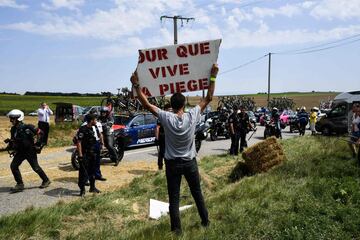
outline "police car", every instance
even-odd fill
[[[137,113],[131,116],[125,115],[114,115],[114,123],[113,127],[115,134],[120,134],[124,139],[125,143],[125,147],[131,147],[151,144],[155,144],[155,134],[157,123],[157,119],[153,114],[149,113]]]

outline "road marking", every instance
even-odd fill
[[[157,149],[153,147],[150,149],[148,149],[139,151],[135,151],[135,150],[131,152],[125,152],[125,154],[123,155],[127,156],[128,155],[140,153],[153,151]]]

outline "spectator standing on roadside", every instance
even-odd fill
[[[309,116],[310,122],[310,128],[312,133],[310,134],[315,135],[316,133],[315,127],[317,120],[317,111],[316,107],[314,107],[311,109],[310,118]]]
[[[165,130],[165,155],[166,175],[169,198],[169,209],[171,225],[171,230],[179,235],[182,231],[179,210],[180,187],[182,175],[184,175],[190,188],[191,193],[195,201],[201,220],[201,225],[205,227],[209,226],[208,212],[205,205],[200,185],[200,178],[196,160],[195,137],[195,128],[201,117],[201,114],[212,99],[215,87],[215,82],[218,71],[218,67],[214,64],[211,70],[209,87],[206,98],[202,99],[198,105],[185,113],[184,110],[186,100],[184,95],[180,93],[173,94],[170,100],[173,113],[164,111],[154,105],[150,104],[143,92],[140,89],[138,77],[136,72],[132,75],[131,80],[134,89],[135,89],[139,99],[143,106],[153,114],[158,117]]]
[[[352,107],[352,110],[353,114],[351,124],[352,122],[351,135],[350,140],[355,143],[356,143],[360,144],[360,103],[354,103]],[[357,145],[355,144],[350,143],[350,147],[354,158],[358,154],[359,163],[360,165],[359,152],[359,147],[355,146]]]
[[[9,149],[14,151],[14,157],[12,161],[10,166],[11,170],[16,182],[15,188],[11,188],[11,192],[19,192],[24,190],[24,185],[19,167],[25,159],[26,159],[32,168],[39,176],[42,180],[42,185],[41,183],[40,188],[45,188],[49,186],[51,182],[41,167],[39,166],[37,156],[34,140],[37,133],[36,128],[32,125],[23,123],[24,116],[23,112],[17,109],[12,109],[7,115],[9,118],[12,125],[10,132],[11,134],[11,138],[6,140],[9,144]]]
[[[37,110],[38,116],[38,128],[42,130],[44,135],[43,138],[43,145],[47,145],[48,139],[49,130],[50,126],[50,115],[53,115],[53,112],[45,102],[42,102],[40,105],[39,109]]]

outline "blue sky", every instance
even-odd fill
[[[89,92],[94,93],[104,91],[116,92],[116,88],[130,86],[129,78],[137,63],[137,50],[173,44],[173,24],[171,20],[159,21],[162,15],[181,15],[185,17],[194,17],[195,21],[179,23],[179,43],[199,41],[222,38],[218,62],[220,68],[215,95],[267,92],[267,80],[268,58],[263,56],[268,53],[288,53],[272,55],[271,92],[296,91],[341,91],[360,90],[360,70],[359,66],[360,44],[360,0],[315,0],[311,1],[283,0],[137,0],[129,1],[117,0],[0,0],[0,91],[23,93],[29,91]],[[228,71],[255,59],[259,60],[232,71]],[[292,52],[299,49],[308,49],[303,51]],[[317,48],[306,48],[319,45]],[[315,52],[306,53],[309,49]],[[326,50],[316,50],[331,47]]]

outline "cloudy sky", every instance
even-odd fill
[[[309,1],[287,0],[130,0],[0,0],[0,91],[15,92],[22,93],[26,91],[96,92],[107,91],[116,92],[116,88],[130,86],[129,78],[137,63],[137,50],[173,44],[173,24],[171,20],[160,21],[161,15],[195,17],[194,21],[179,23],[179,43],[199,41],[222,38],[218,62],[221,72],[218,78],[216,95],[266,92],[267,88],[268,60],[267,53],[272,52],[272,66],[271,70],[272,92],[293,91],[339,91],[360,90],[360,0],[315,0]]]

